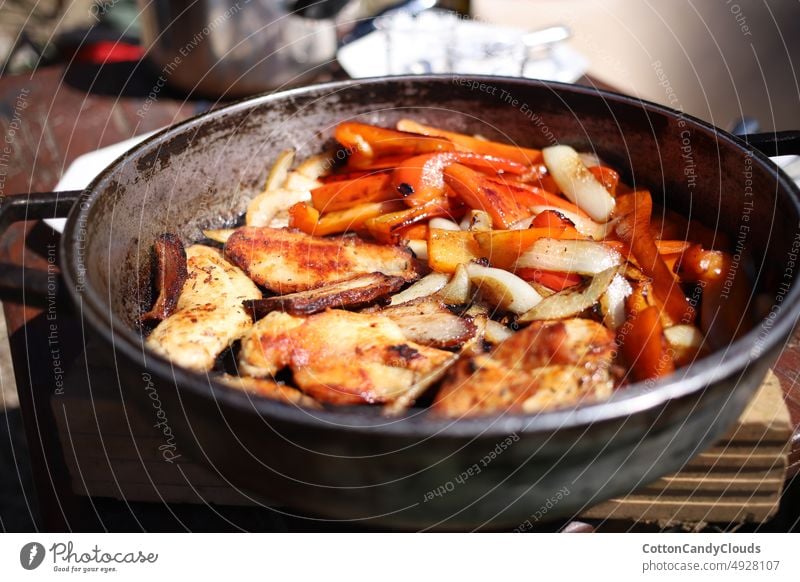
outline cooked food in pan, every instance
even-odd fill
[[[174,235],[165,234],[154,244],[156,298],[142,316],[143,325],[153,326],[147,345],[179,366],[218,375],[221,382],[250,393],[305,407],[378,404],[386,414],[397,414],[416,404],[429,405],[431,414],[454,417],[505,412],[531,413],[603,399],[631,382],[659,379],[748,331],[749,286],[739,262],[729,252],[725,237],[692,220],[655,207],[649,191],[624,184],[617,171],[595,156],[560,144],[540,150],[499,143],[402,119],[394,129],[344,121],[335,129],[336,150],[298,162],[290,149],[278,155],[262,193],[253,199],[240,227],[205,231],[206,241],[186,247]]]

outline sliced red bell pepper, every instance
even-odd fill
[[[658,307],[648,307],[631,315],[618,331],[618,339],[621,344],[621,354],[628,365],[635,380],[641,381],[663,377],[673,372],[675,368],[668,343],[664,335]]]
[[[533,281],[555,291],[559,291],[579,285],[583,282],[583,278],[579,274],[543,270],[530,268],[517,269],[516,273],[519,277],[527,281]]]
[[[453,151],[455,147],[453,143],[446,139],[439,137],[422,136],[417,134],[394,130],[357,122],[345,122],[338,125],[334,132],[334,137],[345,149],[349,155],[347,166],[358,169],[375,168],[375,160],[388,156],[402,156],[406,157],[433,152]]]
[[[692,246],[683,253],[676,266],[677,273],[685,280],[703,285],[700,316],[700,325],[714,347],[723,347],[747,332],[752,324],[749,307],[750,287],[742,266],[734,262],[730,254],[721,251],[705,250],[700,244]]]
[[[652,200],[649,192],[645,190],[638,190],[617,198],[615,214],[620,218],[614,230],[621,241],[627,244],[642,271],[653,280],[653,289],[656,296],[663,305],[671,319],[677,323],[691,324],[695,317],[695,311],[686,298],[675,276],[666,264],[660,254],[650,231],[650,221],[652,213]]]
[[[397,125],[398,129],[407,132],[412,132],[416,134],[434,137],[445,138],[457,145],[459,149],[510,160],[522,164],[530,166],[542,162],[541,150],[529,148],[524,148],[512,145],[485,140],[463,134],[443,130],[403,118]]]
[[[612,196],[616,197],[618,184],[620,179],[619,173],[609,167],[603,166],[594,166],[587,169],[594,175],[594,176],[606,189]]]
[[[576,205],[559,195],[535,185],[503,178],[493,180],[503,184],[511,191],[519,203],[527,209],[537,206],[551,206],[564,209],[582,216],[586,218],[590,218],[587,214]]]
[[[531,228],[565,228],[574,227],[574,224],[568,219],[554,210],[546,210],[536,215],[531,224]]]
[[[442,196],[445,189],[443,174],[444,168],[453,163],[460,163],[466,166],[495,174],[504,173],[521,175],[528,171],[527,167],[519,163],[491,156],[465,152],[446,152],[442,153],[425,154],[406,159],[397,166],[392,175],[392,185],[398,193],[405,197],[406,202],[411,206],[423,204],[431,200]]]
[[[369,220],[396,211],[403,206],[401,202],[371,202],[332,212],[320,216],[318,211],[306,203],[298,203],[289,209],[289,226],[299,229],[309,234],[320,236],[365,230],[365,223]]]
[[[425,205],[399,210],[381,215],[370,219],[365,222],[365,226],[372,236],[383,243],[394,244],[398,242],[401,233],[406,227],[438,217],[452,217],[456,210],[450,198],[444,198],[431,201]]]
[[[501,182],[494,181],[476,171],[459,164],[452,164],[445,169],[443,174],[445,182],[458,196],[468,206],[473,209],[486,211],[492,218],[493,226],[499,229],[506,229],[523,218],[530,216],[530,212],[518,202],[512,190]]]
[[[323,213],[341,210],[357,205],[372,202],[380,202],[398,198],[398,195],[390,188],[390,174],[372,174],[350,180],[345,180],[326,184],[311,191],[312,202],[315,208]]]
[[[512,269],[514,265],[522,254],[527,250],[538,240],[544,238],[560,238],[566,228],[557,226],[552,228],[548,227],[513,230],[494,230],[475,232],[474,237],[481,250],[481,256],[487,258],[492,266],[504,269]]]

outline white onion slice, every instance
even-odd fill
[[[504,325],[496,321],[490,319],[487,320],[484,335],[485,340],[492,344],[499,344],[513,336],[514,332]]]
[[[502,269],[487,267],[474,263],[469,263],[466,268],[472,283],[476,286],[478,291],[486,301],[504,310],[517,314],[521,314],[530,310],[542,300],[541,296],[524,280],[510,272]]]
[[[210,240],[223,244],[227,242],[228,238],[234,233],[236,229],[207,229],[202,231],[204,236]]]
[[[595,240],[601,240],[607,237],[613,231],[616,221],[611,221],[602,225],[586,217],[572,211],[556,206],[531,206],[531,211],[537,215],[547,210],[552,210],[562,215],[573,223],[578,232]],[[527,225],[521,228],[528,228],[533,220],[533,216],[529,219],[523,219],[528,221]]]
[[[685,349],[697,349],[703,344],[703,334],[697,327],[690,325],[676,325],[664,329],[664,335],[668,343],[674,347]]]
[[[588,214],[595,220],[605,222],[609,219],[615,207],[615,200],[606,189],[594,176],[583,163],[578,153],[571,147],[563,145],[558,145],[542,149],[542,153],[544,162],[559,188],[567,198]]]
[[[458,231],[462,228],[455,222],[445,218],[437,217],[429,220],[428,227],[431,229],[436,229],[452,231]]]
[[[578,289],[574,288],[567,289],[544,299],[536,306],[524,314],[517,320],[520,324],[540,320],[561,319],[577,316],[597,303],[608,288],[617,273],[617,268],[611,268],[595,276],[589,285]]]
[[[461,230],[470,231],[487,231],[492,229],[492,220],[490,215],[484,210],[475,210],[473,209],[468,212],[461,221],[460,226]]]
[[[412,239],[407,241],[406,245],[409,247],[416,257],[417,259],[424,260],[428,260],[428,241],[421,239]]]
[[[423,297],[431,295],[439,291],[446,285],[450,278],[448,274],[433,272],[418,281],[406,289],[396,294],[391,297],[390,305],[397,305]]]
[[[622,256],[615,250],[601,243],[581,240],[564,240],[548,238],[542,238],[533,243],[530,248],[523,252],[517,260],[514,269],[527,268],[573,273],[584,275],[594,275],[620,265],[623,261]]]
[[[264,191],[276,190],[284,186],[295,157],[295,152],[292,148],[280,152],[275,162],[270,170],[265,184]]]
[[[625,305],[625,300],[632,292],[632,288],[629,282],[622,275],[617,274],[613,279],[607,290],[602,296],[599,301],[603,317],[604,324],[612,330],[616,330],[624,323],[626,318]]]
[[[445,303],[453,305],[460,305],[468,303],[471,298],[471,284],[468,272],[464,264],[459,264],[449,281],[438,293],[439,296]]]

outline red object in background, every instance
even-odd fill
[[[144,49],[139,45],[113,41],[99,41],[83,46],[78,50],[74,59],[78,62],[100,64],[108,63],[138,61],[142,59],[145,53]]]

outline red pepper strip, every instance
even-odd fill
[[[683,253],[676,268],[679,275],[689,281],[702,284],[702,297],[700,317],[700,325],[714,347],[724,347],[748,331],[752,323],[749,312],[750,287],[742,267],[734,262],[730,255],[721,251],[705,250],[699,245],[694,245]]]
[[[521,164],[511,161],[486,155],[481,155],[468,152],[448,152],[444,153],[425,154],[406,159],[395,169],[392,178],[392,186],[405,197],[406,202],[411,206],[423,204],[431,200],[442,196],[445,189],[443,174],[444,168],[453,163],[459,163],[472,168],[494,173],[506,173],[518,175],[524,174],[529,168]]]
[[[317,236],[322,236],[363,230],[365,223],[369,220],[398,210],[402,203],[396,202],[374,202],[357,205],[346,209],[328,213],[320,217],[318,211],[306,203],[297,203],[289,209],[289,226]]]
[[[712,229],[695,220],[688,220],[677,212],[654,205],[651,229],[654,239],[665,239],[688,240],[699,243],[706,249],[713,249],[726,250],[730,249],[730,239],[726,234],[718,229]]]
[[[675,368],[668,344],[664,336],[659,309],[655,307],[648,307],[632,314],[619,330],[618,337],[621,344],[621,353],[624,360],[628,365],[635,380],[640,381],[663,377],[673,372]]]
[[[323,184],[327,184],[332,183],[350,180],[354,180],[362,177],[375,175],[379,173],[389,173],[389,170],[379,170],[375,171],[365,170],[357,171],[333,173],[329,175],[318,178]]]
[[[594,166],[587,169],[594,175],[594,176],[606,189],[615,198],[617,194],[617,188],[620,178],[619,173],[609,167],[603,166]]]
[[[576,286],[581,284],[583,280],[581,276],[573,273],[549,271],[531,268],[523,268],[516,271],[518,276],[526,281],[533,281],[555,291],[559,291]]]
[[[531,224],[531,228],[560,228],[574,227],[574,224],[568,219],[554,210],[545,210],[537,215],[533,220]]]
[[[429,229],[427,224],[423,224],[417,223],[397,230],[397,235],[400,240],[428,240],[428,233]]]
[[[559,195],[555,194],[548,190],[533,185],[507,179],[494,179],[494,181],[502,184],[514,193],[514,197],[518,200],[521,205],[528,209],[535,206],[552,206],[573,212],[587,218],[590,218],[584,211],[569,201]]]
[[[389,244],[394,244],[399,240],[401,231],[407,227],[437,217],[452,217],[456,209],[450,198],[434,200],[425,205],[399,210],[372,218],[366,221],[365,225],[370,234],[379,241]]]
[[[312,202],[315,208],[323,213],[341,210],[360,204],[385,201],[398,198],[397,194],[390,188],[390,176],[386,174],[373,174],[359,178],[326,184],[311,191]]]
[[[529,211],[519,204],[514,194],[506,185],[501,182],[494,181],[476,171],[459,164],[452,164],[445,169],[443,174],[445,182],[470,208],[485,211],[492,217],[493,226],[498,229],[506,229],[516,222],[529,216]]]
[[[356,169],[360,171],[366,171],[370,173],[379,172],[390,172],[403,163],[409,156],[404,154],[396,155],[384,156],[372,158],[360,157],[357,155],[348,157],[346,168],[352,169]]]
[[[334,133],[335,139],[346,149],[349,154],[347,165],[353,168],[362,169],[366,168],[378,158],[386,156],[403,156],[407,157],[424,153],[447,151],[452,151],[456,148],[449,140],[438,137],[421,136],[417,134],[394,130],[356,122],[344,122],[337,126]]]
[[[630,247],[633,255],[642,271],[652,279],[655,296],[660,300],[671,319],[677,323],[691,324],[695,318],[695,310],[689,303],[675,277],[660,255],[650,231],[650,220],[652,212],[652,200],[649,192],[645,190],[638,190],[617,198],[616,214],[621,218],[614,229],[619,238]]]
[[[424,125],[408,119],[403,119],[396,124],[399,130],[427,136],[445,138],[457,145],[459,149],[469,151],[474,153],[498,157],[529,166],[543,162],[541,152],[539,149],[523,148],[512,145],[479,139],[471,136],[443,130],[433,127]]]
[[[558,226],[554,228],[534,228],[514,230],[494,230],[475,232],[474,237],[481,250],[481,256],[487,258],[492,266],[504,269],[512,269],[520,256],[526,251],[538,240],[544,238],[561,238],[565,230],[564,227]]]

